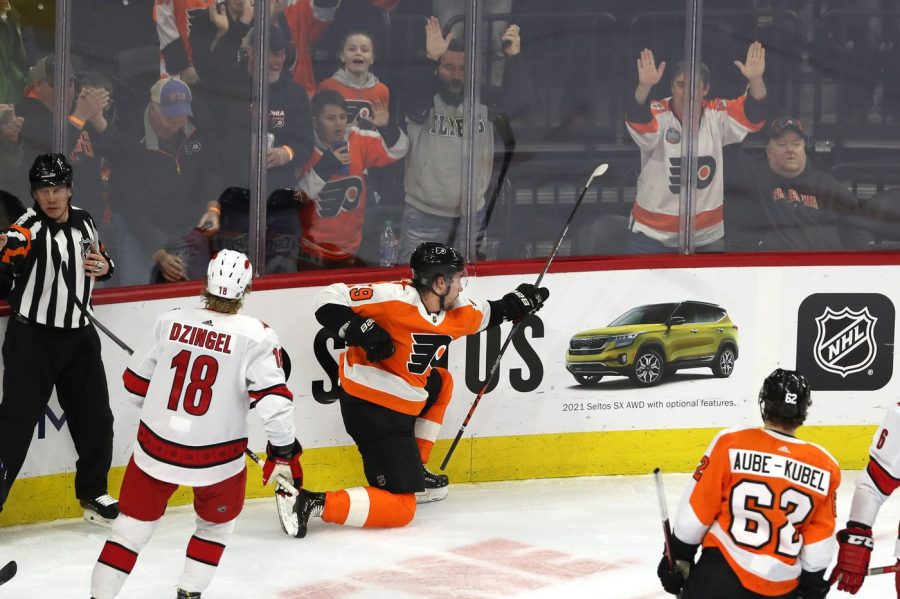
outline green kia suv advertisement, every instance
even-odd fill
[[[638,386],[653,386],[677,370],[691,368],[710,368],[716,377],[727,377],[731,375],[738,355],[738,327],[730,319],[725,309],[715,304],[697,301],[684,301],[646,305],[632,308],[605,327],[581,331],[571,338],[566,356],[566,367],[579,384],[591,386],[597,383],[605,376],[627,376]]]

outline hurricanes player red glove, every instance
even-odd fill
[[[874,545],[871,527],[852,521],[848,521],[847,527],[836,534],[839,545],[839,551],[836,565],[830,576],[829,582],[833,584],[836,580],[838,590],[854,594],[859,590],[863,583],[869,566],[870,558]]]
[[[268,485],[273,479],[277,485],[276,494],[295,496],[299,494],[299,490],[303,485],[303,473],[300,461],[302,453],[302,447],[296,439],[293,444],[286,446],[274,446],[267,443],[267,458],[263,468],[263,484]]]

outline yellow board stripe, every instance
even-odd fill
[[[658,467],[668,472],[688,472],[693,470],[713,436],[721,429],[697,429],[628,431],[531,435],[462,439],[451,460],[447,472],[453,483],[578,476],[647,474]],[[0,516],[0,527],[81,516],[82,511],[74,496],[74,471],[60,474],[17,480]],[[305,450],[302,458],[306,487],[315,490],[327,490],[365,484],[359,454],[354,446]],[[872,425],[812,426],[800,429],[800,437],[823,446],[836,458],[844,469],[863,469],[867,463],[869,447],[876,427]],[[248,459],[248,498],[270,496],[272,491],[262,487],[260,469]],[[429,467],[436,471],[450,444],[449,439],[436,442]],[[118,467],[109,472],[110,491],[117,497],[125,467]],[[191,489],[181,488],[172,497],[169,505],[183,505],[193,502]]]

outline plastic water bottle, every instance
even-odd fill
[[[385,222],[384,230],[380,236],[380,266],[385,267],[392,267],[396,265],[397,261],[399,246],[399,241],[392,229],[392,223],[389,220]]]

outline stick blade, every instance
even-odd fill
[[[15,576],[17,572],[17,563],[13,560],[8,563],[0,569],[0,584],[4,584]]]
[[[606,173],[609,167],[608,163],[602,163],[594,170],[589,180],[588,186],[592,182],[594,178],[599,177]]]

